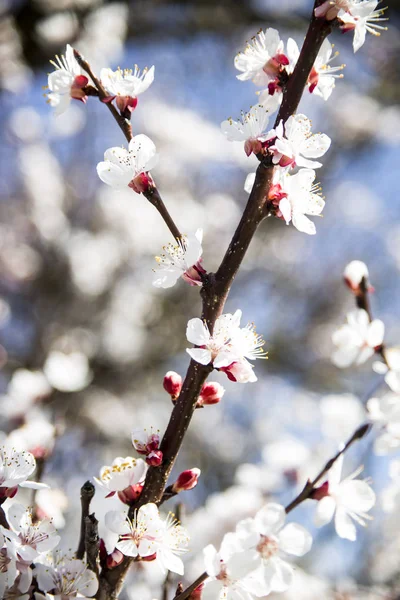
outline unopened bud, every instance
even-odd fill
[[[204,583],[202,583],[197,587],[191,593],[188,598],[188,600],[200,600],[202,592],[204,587]]]
[[[219,402],[222,398],[225,392],[225,390],[222,385],[217,382],[207,382],[202,387],[198,401],[196,406],[202,406],[215,404]]]
[[[186,470],[181,473],[176,481],[172,486],[172,491],[176,493],[183,491],[187,491],[193,489],[197,485],[199,477],[201,473],[201,470],[197,468]]]
[[[327,481],[322,484],[322,485],[318,487],[313,489],[309,496],[310,498],[318,501],[325,497],[329,495],[329,482]]]
[[[0,504],[8,498],[13,498],[16,494],[18,490],[18,486],[14,486],[16,487],[0,487]]]
[[[182,377],[177,373],[173,371],[168,371],[164,377],[163,386],[165,390],[172,398],[174,401],[179,396],[182,386]]]
[[[141,494],[143,489],[143,484],[135,484],[128,487],[121,491],[118,491],[118,496],[121,501],[122,502],[129,505],[137,500]]]
[[[106,565],[108,569],[112,569],[116,567],[120,564],[121,564],[124,558],[124,557],[123,553],[119,550],[118,549],[114,549],[114,550],[111,554],[107,555],[106,561]]]
[[[365,286],[368,291],[373,291],[373,288],[368,284],[368,280],[369,274],[368,269],[365,263],[358,260],[354,260],[349,263],[346,267],[343,274],[344,280],[347,286],[351,289],[353,293],[357,294],[361,292],[360,287],[364,279],[365,283]]]
[[[133,190],[138,194],[147,192],[152,185],[153,185],[153,181],[150,173],[142,172],[135,176],[128,185]]]
[[[150,452],[145,459],[147,464],[151,466],[155,466],[157,467],[161,465],[163,459],[163,455],[162,451],[158,450],[156,450]]]

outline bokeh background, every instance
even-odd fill
[[[201,313],[198,292],[181,282],[169,291],[152,287],[154,257],[171,238],[155,210],[132,191],[116,192],[99,182],[95,168],[106,148],[125,142],[105,106],[90,98],[86,106],[74,101],[67,113],[56,119],[43,96],[51,59],[71,42],[98,71],[102,67],[156,66],[155,82],[141,98],[132,119],[134,133],[146,133],[155,141],[162,160],[153,174],[169,209],[183,232],[204,228],[204,266],[211,271],[218,266],[247,199],[242,184],[257,160],[245,156],[241,144],[228,143],[219,132],[220,122],[257,102],[253,85],[237,81],[232,58],[260,27],[273,26],[302,43],[312,2],[308,0],[212,0],[107,2],[99,0],[3,0],[0,5],[0,120],[2,133],[0,147],[0,390],[2,438],[20,446],[52,448],[41,477],[55,489],[39,498],[43,512],[52,513],[64,533],[64,547],[75,547],[78,530],[80,485],[117,456],[134,455],[129,432],[139,426],[164,430],[172,406],[162,387],[163,374],[172,369],[184,374],[187,364],[185,329],[187,320]],[[374,316],[384,319],[389,345],[400,340],[400,207],[398,189],[400,148],[399,2],[389,2],[390,29],[380,38],[369,36],[362,50],[354,56],[350,36],[337,32],[331,37],[347,67],[328,103],[306,92],[300,110],[312,118],[314,131],[325,131],[333,142],[318,174],[327,200],[323,219],[317,219],[317,236],[309,237],[271,218],[261,225],[230,294],[226,310],[243,309],[244,321],[254,321],[267,341],[269,361],[257,361],[258,384],[238,385],[216,374],[227,390],[221,404],[197,411],[174,472],[196,466],[203,470],[198,488],[184,495],[184,522],[192,533],[191,552],[187,559],[187,581],[202,572],[201,547],[218,541],[241,517],[254,514],[267,497],[286,503],[365,417],[365,400],[382,382],[369,365],[340,372],[331,362],[331,335],[353,307],[353,299],[342,283],[342,270],[352,258],[367,262],[375,290],[372,302]],[[362,461],[379,495],[374,520],[355,543],[340,541],[331,526],[317,532],[312,523],[313,503],[298,508],[294,516],[315,533],[314,549],[298,569],[296,586],[281,599],[400,598],[400,524],[397,512],[385,512],[383,492],[389,484],[389,459],[372,456],[373,433],[349,453],[345,466],[347,474]],[[147,600],[160,597],[161,576],[152,563],[133,572],[123,598]],[[119,504],[99,491],[94,503],[98,516]]]

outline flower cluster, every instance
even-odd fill
[[[191,319],[188,323],[186,333],[187,340],[198,347],[187,349],[187,353],[197,362],[204,365],[212,364],[213,367],[226,373],[229,379],[242,383],[257,381],[253,368],[247,359],[253,360],[257,358],[267,358],[267,353],[263,350],[264,340],[256,332],[253,325],[249,324],[245,328],[240,328],[241,311],[237,310],[234,314],[226,313],[217,318],[212,335],[205,322],[198,318]]]

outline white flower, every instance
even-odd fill
[[[318,184],[314,184],[315,176],[315,171],[311,169],[300,169],[295,175],[291,175],[281,170],[277,170],[274,176],[274,184],[271,188],[269,194],[269,199],[276,208],[275,215],[280,218],[284,219],[287,225],[291,222],[298,231],[313,235],[317,232],[314,223],[305,215],[310,215],[315,216],[320,215],[326,203],[319,194],[320,188]]]
[[[244,578],[256,568],[257,564],[257,554],[253,551],[243,551],[233,533],[225,534],[219,553],[211,543],[203,551],[204,562],[208,578],[202,591],[202,600],[252,600],[253,596],[248,590],[244,583]]]
[[[365,42],[366,34],[368,32],[376,36],[380,36],[380,32],[388,29],[377,23],[388,19],[381,17],[384,13],[385,9],[381,9],[375,10],[380,0],[368,0],[363,2],[351,2],[349,11],[341,9],[338,13],[337,18],[343,23],[342,30],[347,31],[354,30],[353,48],[356,53]]]
[[[142,73],[136,64],[134,70],[126,69],[123,70],[119,68],[115,71],[109,68],[103,68],[100,72],[100,79],[107,92],[113,97],[126,97],[135,98],[147,90],[154,81],[154,74],[155,68],[153,65],[150,69],[144,68]]]
[[[66,353],[54,350],[49,353],[46,359],[43,369],[46,376],[50,384],[56,389],[65,392],[76,392],[81,390],[88,386],[92,378],[92,374],[89,368],[89,362],[87,356],[81,352]]]
[[[329,471],[327,481],[315,491],[321,492],[316,511],[315,520],[317,526],[320,527],[330,522],[335,514],[335,525],[336,531],[339,537],[353,541],[356,540],[356,528],[352,520],[356,521],[359,525],[366,526],[366,520],[371,519],[368,513],[374,505],[376,500],[375,493],[366,481],[358,480],[354,480],[364,468],[362,466],[351,475],[341,481],[341,477],[343,462],[343,454],[337,460]]]
[[[284,53],[284,43],[280,40],[279,31],[268,27],[265,32],[261,31],[248,43],[244,51],[237,54],[234,61],[235,67],[242,73],[236,77],[242,81],[251,80],[258,86],[266,86],[272,82],[276,82],[279,74],[284,66],[288,64],[288,60]]]
[[[183,564],[178,555],[187,550],[188,536],[186,530],[182,527],[170,515],[164,522],[160,517],[157,506],[152,502],[141,507],[136,511],[132,520],[128,518],[125,511],[111,511],[106,514],[105,523],[108,529],[116,535],[115,542],[115,548],[121,551],[125,556],[136,557],[147,557],[155,555],[161,568],[165,570],[170,570],[179,574],[183,575]]]
[[[163,254],[156,258],[158,265],[156,272],[156,277],[152,284],[156,287],[160,287],[165,289],[173,286],[180,277],[191,285],[202,285],[200,274],[205,272],[201,265],[202,255],[202,239],[203,233],[202,229],[198,229],[194,235],[183,236],[177,244],[169,244],[163,247]]]
[[[249,590],[259,596],[267,595],[273,592],[284,592],[290,587],[294,575],[292,566],[280,557],[281,552],[299,557],[305,554],[310,550],[312,543],[312,537],[306,529],[295,523],[290,523],[284,526],[286,516],[285,509],[282,505],[274,503],[267,503],[256,515],[254,519],[249,518],[238,523],[236,533],[243,547],[256,549],[257,555],[257,570],[251,574],[245,581]]]
[[[336,394],[328,395],[322,398],[319,404],[322,420],[321,427],[322,433],[331,439],[335,440],[340,443],[349,438],[353,432],[365,418],[365,409],[362,403],[357,397],[352,394],[345,393],[340,395]]]
[[[281,120],[275,131],[277,137],[274,145],[269,148],[274,153],[273,158],[273,163],[278,164],[282,167],[292,167],[296,166],[301,167],[319,168],[323,164],[311,159],[319,158],[324,155],[330,147],[331,141],[329,137],[325,134],[311,134],[311,121],[304,114],[297,114],[290,117],[286,122],[284,128]]]
[[[221,123],[221,131],[226,136],[229,141],[239,141],[244,142],[245,151],[248,157],[252,153],[256,154],[262,151],[264,142],[270,137],[266,131],[268,125],[270,113],[276,109],[279,103],[275,100],[276,96],[270,96],[271,100],[268,105],[260,104],[252,107],[248,113],[242,113],[241,120],[235,121],[231,118],[226,120]]]
[[[65,56],[56,57],[56,61],[51,61],[56,70],[48,75],[48,85],[50,92],[48,95],[48,100],[50,104],[55,110],[56,115],[62,114],[69,106],[72,97],[85,102],[87,98],[83,88],[88,84],[88,78],[82,74],[81,69],[74,56],[73,48],[67,44]]]
[[[5,590],[12,587],[17,575],[17,571],[16,564],[14,558],[10,556],[8,552],[6,547],[3,547],[5,542],[4,536],[0,532],[0,598],[5,598]]]
[[[103,466],[100,472],[99,478],[94,477],[95,481],[108,491],[109,491],[111,496],[116,492],[121,492],[132,486],[143,483],[147,470],[147,466],[144,460],[140,458],[136,459],[131,457],[117,457],[111,466]]]
[[[329,63],[337,57],[339,53],[335,52],[332,57],[333,46],[326,38],[321,47],[307,80],[308,89],[310,93],[314,93],[322,98],[326,101],[330,96],[335,86],[335,78],[343,78],[343,74],[335,74],[339,71],[343,69],[345,65],[331,66]],[[290,37],[287,43],[287,52],[290,63],[290,71],[292,72],[297,62],[300,53],[296,42]]]
[[[48,520],[44,520],[33,524],[32,519],[32,514],[22,504],[14,504],[8,509],[7,519],[11,529],[1,528],[3,534],[8,542],[7,546],[13,558],[30,563],[36,559],[39,555],[52,550],[58,545],[60,539],[52,522]]]
[[[134,137],[129,143],[129,149],[118,147],[114,147],[107,150],[104,155],[104,161],[97,164],[97,172],[101,180],[108,185],[116,189],[122,189],[127,186],[132,187],[138,194],[147,189],[149,184],[149,177],[145,174],[155,167],[158,161],[158,157],[155,146],[151,139],[145,135],[139,134]]]
[[[367,406],[371,421],[383,429],[375,440],[374,449],[378,455],[384,455],[400,447],[400,396],[394,393],[387,393],[381,398],[372,398],[368,400]]]
[[[392,391],[396,393],[400,393],[400,349],[396,348],[389,348],[385,350],[385,359],[386,363],[376,362],[373,365],[373,370],[380,374],[385,374],[385,381]]]
[[[32,452],[36,458],[47,456],[54,448],[56,428],[50,422],[46,420],[42,414],[35,414],[32,419],[28,414],[26,423],[17,429],[13,430],[7,438],[7,445],[18,450],[26,450]]]
[[[350,5],[357,1],[359,0],[354,0],[354,2],[350,0],[326,0],[314,10],[315,17],[320,18],[325,18],[329,21],[335,19],[337,16],[339,11],[342,9],[346,11],[350,9]]]
[[[9,495],[13,496],[17,486],[34,489],[39,489],[49,487],[41,483],[32,482],[27,480],[34,471],[36,467],[36,461],[33,455],[28,452],[18,452],[13,449],[8,449],[3,446],[0,450],[0,498]]]
[[[239,359],[241,360],[236,360],[228,366],[221,369],[222,371],[226,373],[227,377],[232,381],[240,383],[256,382],[257,378],[254,372],[252,365],[245,359]]]
[[[352,260],[346,267],[343,274],[344,279],[347,286],[354,292],[358,292],[360,289],[360,285],[363,279],[367,282],[367,288],[368,284],[369,272],[367,266],[364,262],[357,260]]]
[[[384,336],[384,325],[382,321],[377,319],[370,322],[367,312],[362,309],[358,309],[346,315],[348,323],[340,327],[332,336],[332,342],[337,347],[332,354],[332,360],[335,365],[340,368],[344,368],[354,363],[357,365],[363,364],[375,353],[375,349],[382,344]]]
[[[96,594],[98,587],[98,581],[95,573],[88,569],[84,561],[77,559],[64,557],[58,560],[54,566],[38,563],[35,566],[35,575],[40,590],[44,592],[52,592],[57,600],[66,600],[70,598],[81,597],[92,597]]]
[[[389,468],[389,475],[392,481],[383,491],[381,497],[383,510],[388,513],[392,512],[398,508],[400,504],[400,458],[395,460],[391,461]]]

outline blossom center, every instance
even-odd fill
[[[260,540],[257,546],[257,551],[259,552],[263,559],[267,560],[278,553],[279,547],[278,541],[276,537],[270,536],[272,537],[262,535]]]

